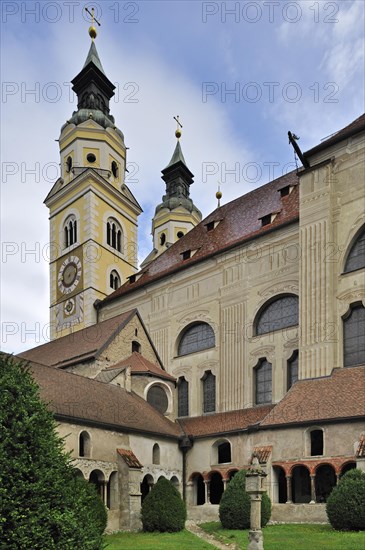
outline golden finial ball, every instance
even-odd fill
[[[178,140],[181,136],[182,134],[182,133],[180,129],[178,129],[175,131],[175,135]]]
[[[96,28],[92,25],[91,25],[89,29],[89,36],[94,40],[96,38],[97,34]]]
[[[216,197],[219,201],[222,197],[222,193],[221,191],[217,191],[216,193]]]

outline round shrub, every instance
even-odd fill
[[[338,485],[334,487],[327,501],[326,510],[329,521],[333,528],[337,530],[351,530],[356,531],[365,530],[365,473],[358,469],[354,469],[349,471],[343,476]]]
[[[249,494],[245,491],[245,486],[246,470],[240,470],[229,483],[226,490],[223,494],[220,502],[219,511],[219,515],[222,526],[227,529],[246,529],[250,527],[250,518],[251,502]],[[264,527],[269,521],[271,514],[271,501],[267,493],[262,494],[261,509],[261,526]]]
[[[141,512],[141,517],[144,531],[175,532],[180,531],[184,529],[186,517],[186,507],[177,489],[173,486],[171,482],[164,478],[160,478],[143,501]]]

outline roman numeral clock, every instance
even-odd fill
[[[75,250],[69,255],[58,260],[57,265],[57,301],[56,318],[57,330],[82,322],[83,318],[83,276],[82,253],[82,247]]]

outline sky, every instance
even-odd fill
[[[141,262],[152,248],[151,218],[165,190],[160,171],[168,164],[176,144],[174,116],[178,115],[183,126],[181,144],[187,165],[196,177],[190,191],[194,202],[205,216],[216,207],[215,193],[219,182],[225,203],[295,168],[296,160],[287,136],[288,129],[300,137],[298,144],[304,152],[364,113],[364,2],[360,0],[323,1],[307,0],[287,1],[283,0],[211,2],[169,0],[165,1],[2,1],[1,6],[1,248],[1,350],[16,353],[49,340],[49,233],[48,210],[42,202],[59,175],[58,139],[61,127],[77,108],[70,82],[81,70],[90,46],[88,31],[90,19],[83,7],[93,8],[100,23],[96,44],[107,77],[116,85],[116,95],[110,106],[117,126],[123,131],[128,152],[128,175],[126,182],[144,210],[139,220],[138,256]]]

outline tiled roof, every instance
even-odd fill
[[[173,381],[176,381],[176,379],[165,371],[148,360],[139,353],[134,351],[131,356],[119,362],[115,365],[104,370],[111,371],[114,369],[119,370],[119,369],[123,370],[128,367],[131,367],[131,374],[151,374],[157,377]]]
[[[270,456],[273,447],[270,445],[271,446],[266,446],[254,447],[253,451],[253,455],[256,456],[261,464],[266,464]]]
[[[129,468],[134,468],[141,469],[143,466],[133,452],[133,451],[126,449],[117,449],[118,454],[123,458]]]
[[[33,362],[37,362],[45,365],[59,367],[66,367],[72,364],[90,360],[98,356],[102,351],[136,313],[136,308],[120,315],[68,335],[57,339],[19,354],[20,357]]]
[[[220,207],[214,211],[205,219],[138,273],[135,278],[135,282],[128,282],[104,299],[100,307],[116,298],[152,282],[235,246],[288,224],[297,221],[299,216],[299,198],[298,179],[295,170]],[[279,212],[273,222],[262,227],[261,218],[275,212]],[[289,195],[282,197],[279,190],[288,186],[294,186],[293,190]],[[183,260],[182,254],[188,250],[197,251],[188,259]],[[208,231],[207,223],[220,220],[215,229]]]
[[[250,426],[259,423],[272,409],[274,405],[266,405],[252,408],[213,414],[202,416],[183,419],[178,419],[186,434],[198,437],[221,434],[229,432],[244,430]]]
[[[162,415],[145,401],[134,393],[130,393],[118,386],[100,382],[62,370],[30,362],[30,369],[35,380],[40,387],[40,393],[42,398],[49,406],[56,416],[76,422],[79,421],[92,424],[97,424],[124,431],[137,431],[163,435],[175,438],[182,434],[179,426]]]
[[[357,451],[356,452],[356,457],[361,458],[365,458],[365,435],[362,435],[360,439],[360,440]]]
[[[331,376],[320,378],[304,380],[300,380],[293,385],[289,391],[260,424],[261,427],[298,423],[335,419],[358,418],[365,417],[365,366],[334,369]]]
[[[364,113],[348,125],[337,132],[316,146],[304,153],[305,156],[307,157],[322,150],[327,148],[360,132],[365,130],[365,115]]]

